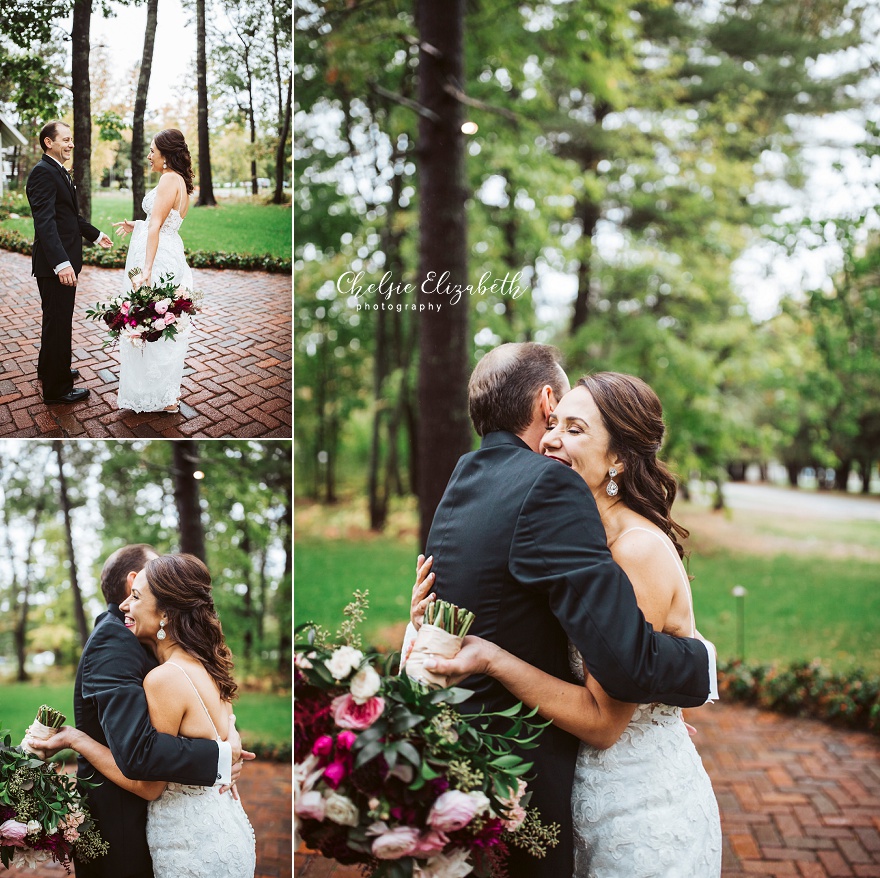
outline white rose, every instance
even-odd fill
[[[430,858],[423,864],[415,862],[413,875],[417,878],[464,878],[472,873],[473,867],[468,860],[469,852],[465,849],[456,849],[447,855],[440,854]]]
[[[349,646],[343,646],[336,649],[326,664],[327,668],[335,679],[341,680],[348,676],[352,671],[358,667],[363,658],[363,654],[361,651]]]
[[[39,834],[42,828],[39,822],[35,820],[31,820],[27,822],[27,834]]]
[[[359,819],[359,814],[358,809],[352,801],[346,797],[333,791],[325,800],[324,805],[324,810],[325,818],[340,825],[353,827],[358,825]]]
[[[295,796],[311,791],[317,782],[323,774],[323,768],[320,763],[320,759],[315,754],[311,754],[301,763],[295,763],[293,772],[295,789]]]
[[[354,701],[358,704],[362,704],[378,693],[381,683],[381,677],[371,666],[367,665],[359,670],[352,680],[350,686],[350,691]]]
[[[476,804],[475,816],[482,814],[490,809],[490,801],[486,795],[479,791],[472,791],[467,794]]]

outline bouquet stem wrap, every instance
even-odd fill
[[[66,720],[65,716],[52,708],[43,705],[38,712],[36,718],[27,730],[25,735],[19,747],[30,755],[40,758],[40,754],[29,747],[26,743],[27,736],[43,742],[54,736]],[[41,721],[45,719],[55,725],[48,725]]]
[[[463,638],[431,624],[425,623],[420,627],[405,667],[405,671],[409,677],[430,686],[445,688],[448,684],[446,676],[437,674],[424,667],[425,661],[430,657],[438,657],[446,659],[454,658],[461,649]]]

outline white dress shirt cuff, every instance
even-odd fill
[[[64,269],[72,267],[71,261],[67,261],[55,266],[54,271],[56,275],[60,274]]]
[[[220,786],[231,784],[232,758],[232,748],[230,743],[226,741],[217,741],[219,750],[218,759],[217,778],[216,785]]]
[[[710,641],[700,638],[706,646],[709,663],[709,678],[710,690],[706,703],[712,703],[719,699],[717,676],[716,651],[714,645]]]

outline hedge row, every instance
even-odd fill
[[[204,251],[193,251],[187,254],[188,263],[192,268],[213,269],[233,269],[288,274],[292,274],[292,260],[273,257],[267,254],[259,255]],[[98,249],[85,248],[83,254],[83,260],[85,264],[106,268],[125,268],[125,256],[123,251],[117,250],[106,251]],[[32,243],[16,231],[0,229],[0,249],[31,255]]]
[[[746,666],[738,660],[725,664],[719,663],[719,693],[723,699],[741,701],[786,714],[817,718],[848,727],[880,734],[880,678],[866,675],[863,671],[855,670],[847,674],[834,674],[817,661],[795,663],[788,667],[773,665]]]

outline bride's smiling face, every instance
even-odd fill
[[[549,419],[548,428],[540,443],[540,449],[542,453],[572,467],[585,481],[594,494],[606,483],[609,467],[615,466],[620,472],[622,465],[609,449],[610,437],[598,408],[591,393],[582,386],[578,386],[564,395]]]
[[[160,628],[160,622],[164,614],[158,611],[155,598],[150,588],[144,569],[137,574],[132,586],[130,595],[119,607],[125,615],[125,625],[141,642],[150,643],[156,643],[156,635]]]
[[[161,172],[163,169],[163,164],[164,158],[157,148],[156,149],[155,141],[151,141],[147,159],[152,170],[156,172]]]

